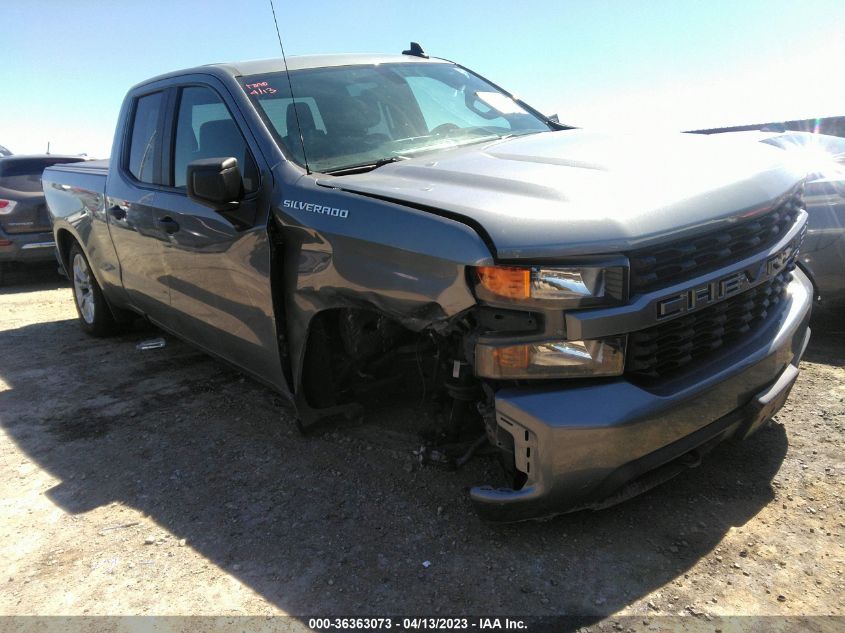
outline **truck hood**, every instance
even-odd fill
[[[320,185],[384,199],[454,217],[475,227],[487,240],[497,260],[550,259],[587,254],[614,253],[713,230],[742,218],[765,212],[804,176],[797,167],[784,161],[784,152],[758,143],[741,144],[698,135],[682,134],[638,136],[617,136],[581,130],[537,134],[442,151],[380,167],[368,173],[318,179]]]

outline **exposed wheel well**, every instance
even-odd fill
[[[473,403],[482,398],[481,390],[465,357],[463,338],[469,324],[459,317],[449,328],[438,332],[430,328],[414,332],[376,309],[345,307],[325,310],[316,315],[311,322],[304,350],[298,394],[311,408],[318,409],[371,400],[382,400],[391,396],[419,401],[436,397],[449,403],[456,398],[467,403]]]
[[[404,334],[410,334],[399,325],[383,317],[376,311],[350,308],[332,308],[315,315],[310,324],[305,346],[301,376],[301,393],[312,408],[325,408],[334,405],[344,397],[336,391],[347,378],[347,374],[363,368],[374,356],[386,354],[388,345],[395,342]],[[362,350],[361,345],[368,345],[370,349]]]
[[[504,434],[511,444],[496,441],[499,431],[491,401],[492,391],[487,390],[475,375],[466,355],[466,339],[473,329],[474,317],[467,313],[438,328],[411,329],[375,308],[363,306],[331,308],[317,314],[311,321],[303,355],[302,371],[296,395],[300,429],[306,432],[324,420],[341,416],[356,420],[365,410],[374,428],[415,434],[422,445],[417,454],[418,459],[432,461],[456,468],[491,441],[501,451],[509,483],[518,488],[525,483],[525,475],[516,468],[512,435]]]

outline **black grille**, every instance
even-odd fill
[[[803,205],[801,190],[798,190],[773,210],[755,218],[739,222],[729,227],[703,235],[629,253],[631,264],[631,287],[633,293],[643,292],[715,270],[771,246],[793,226]]]
[[[667,377],[691,362],[702,359],[763,325],[775,306],[783,300],[785,288],[791,277],[793,265],[769,281],[733,297],[699,311],[629,335],[626,366],[626,372],[649,378]]]

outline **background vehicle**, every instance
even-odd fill
[[[77,162],[85,159],[75,156],[47,155],[15,155],[0,158],[0,283],[6,266],[16,262],[51,261],[55,259],[54,241],[42,187],[41,178],[43,170],[50,165]]]
[[[805,205],[809,215],[807,235],[802,246],[800,261],[802,266],[808,273],[823,304],[832,305],[845,305],[845,138],[805,132],[736,132],[724,133],[733,137],[765,143],[788,151],[809,174],[805,189]]]
[[[157,77],[130,89],[119,117],[111,162],[58,166],[45,170],[44,185],[60,255],[72,278],[81,326],[92,334],[105,334],[130,310],[243,369],[295,400],[303,428],[331,415],[358,415],[362,404],[394,395],[444,408],[436,440],[464,447],[456,465],[485,443],[493,445],[509,475],[505,486],[476,486],[470,495],[483,517],[515,521],[622,500],[678,473],[723,439],[749,436],[781,407],[797,375],[797,364],[808,342],[812,286],[794,264],[808,217],[802,207],[802,175],[784,162],[782,152],[754,144],[729,154],[708,138],[681,135],[619,138],[558,125],[461,65],[426,57],[415,47],[403,56],[358,55],[292,58],[289,76],[277,60],[206,66]]]

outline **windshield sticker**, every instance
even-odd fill
[[[337,217],[344,219],[348,217],[349,211],[345,209],[336,208],[297,200],[286,199],[282,201],[285,208],[304,210],[309,212]]]
[[[275,94],[277,91],[275,88],[271,87],[267,81],[257,82],[259,83],[244,84],[246,91],[251,95]]]

